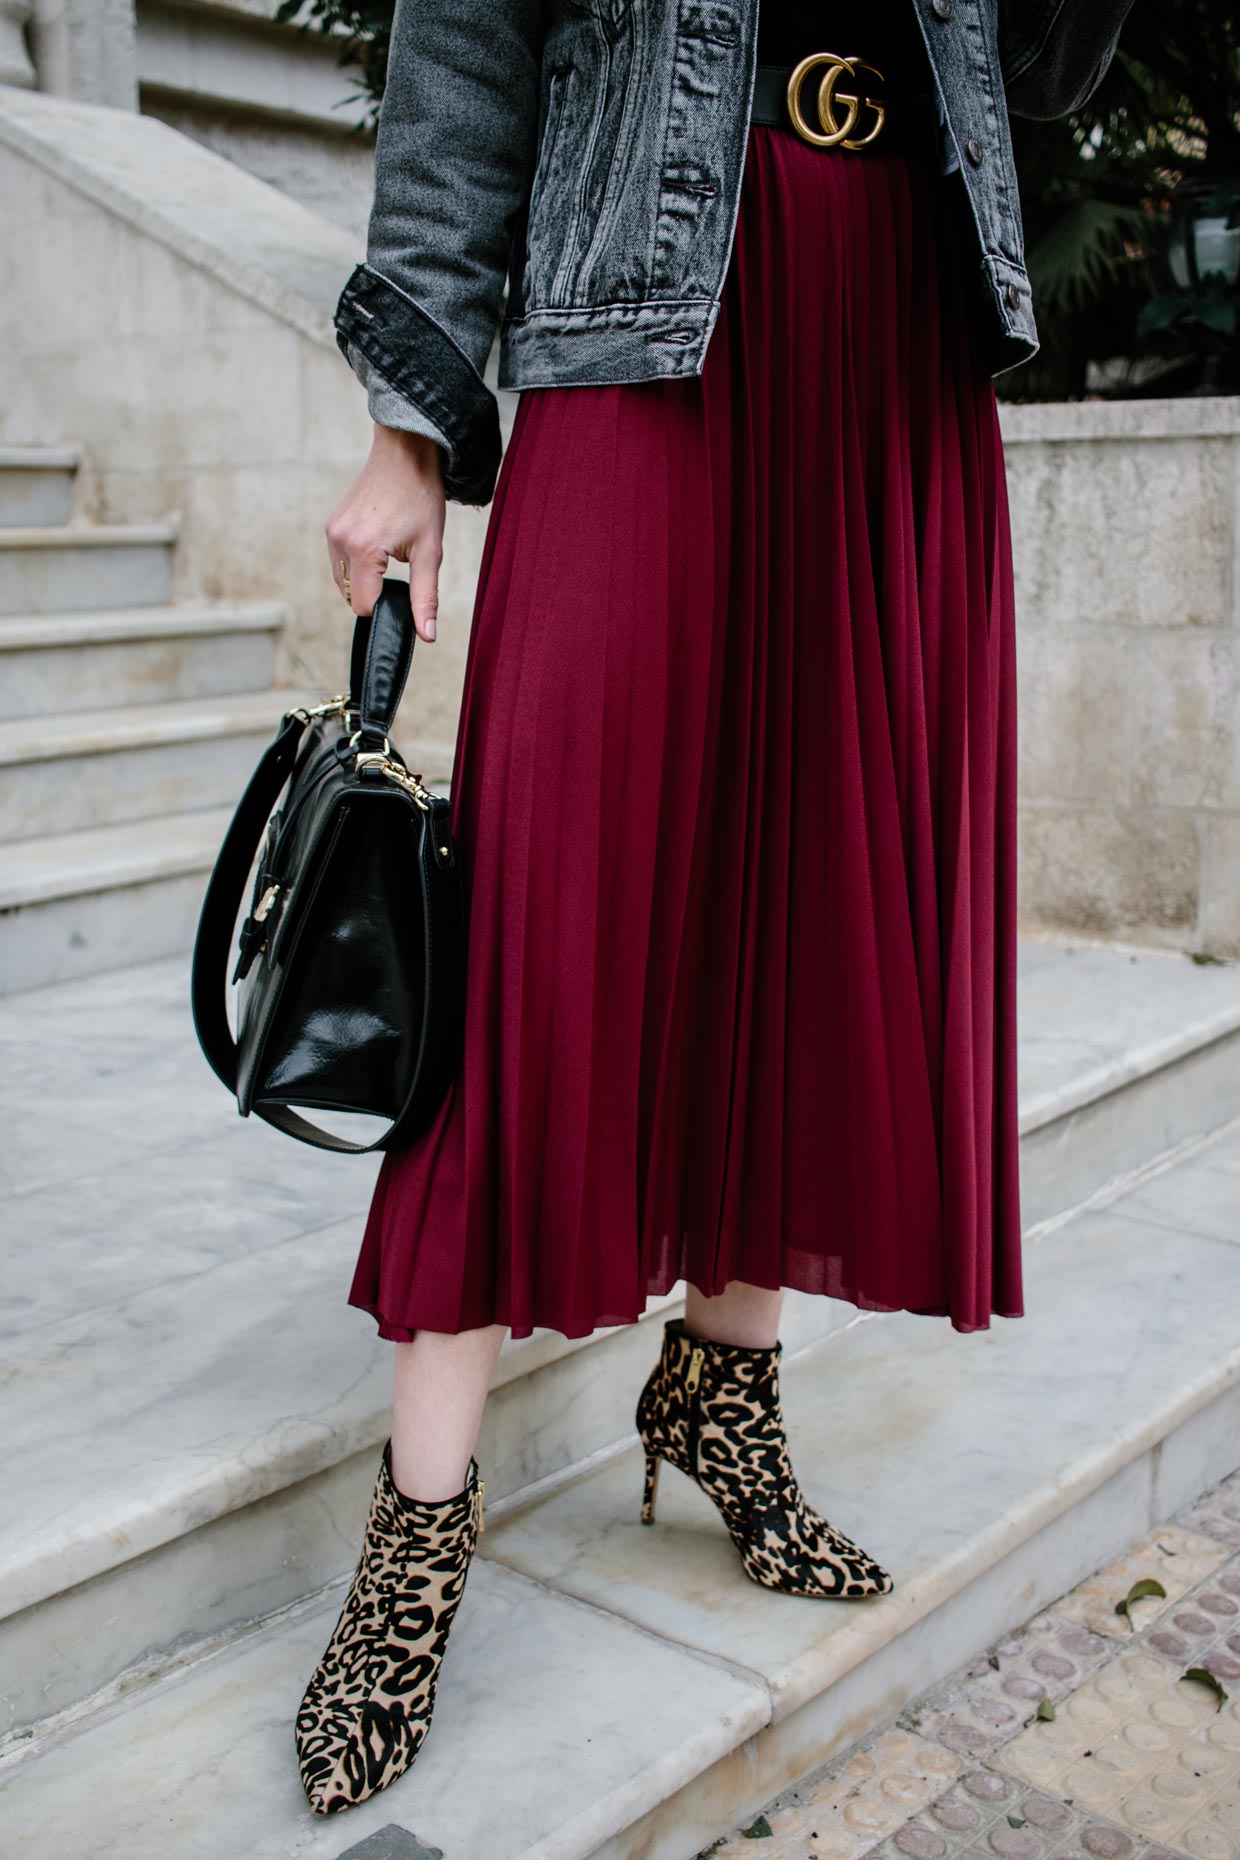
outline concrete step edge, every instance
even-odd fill
[[[267,691],[129,705],[106,710],[69,713],[62,717],[23,718],[0,723],[0,768],[148,747],[182,744],[236,735],[275,734],[282,713],[293,706],[321,702],[318,692],[274,688]]]
[[[147,523],[107,524],[74,523],[63,525],[0,527],[0,552],[6,551],[160,546],[171,547],[177,542],[179,533],[177,525],[169,521]]]
[[[186,603],[162,606],[122,608],[43,615],[17,615],[0,617],[0,652],[150,641],[278,631],[284,621],[284,609],[273,603]]]
[[[0,471],[11,469],[24,471],[45,469],[51,471],[77,470],[81,463],[81,451],[73,446],[0,445]]]
[[[231,817],[231,810],[215,808],[194,813],[164,816],[10,843],[4,847],[3,874],[0,878],[0,911],[9,911],[211,869]]]

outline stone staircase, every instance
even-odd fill
[[[685,1480],[664,1477],[657,1529],[641,1530],[632,1407],[671,1298],[638,1325],[570,1343],[545,1333],[504,1348],[481,1442],[489,1521],[453,1639],[432,1736],[409,1777],[346,1817],[319,1822],[304,1808],[292,1755],[291,1714],[342,1597],[387,1420],[389,1352],[343,1303],[374,1163],[319,1155],[238,1120],[194,1049],[179,958],[13,995],[0,1004],[1,1104],[15,1139],[4,1167],[7,1501],[0,1519],[0,1670],[8,1741],[0,1758],[0,1822],[8,1848],[46,1860],[206,1860],[314,1855],[414,1860],[440,1849],[448,1860],[686,1860],[800,1776],[898,1714],[903,1705],[1240,1464],[1240,971],[1170,956],[1028,944],[1021,953],[1021,1082],[1028,1316],[970,1337],[909,1315],[862,1318],[842,1304],[790,1299],[785,1387],[794,1454],[809,1493],[897,1575],[894,1594],[864,1606],[781,1598],[747,1583],[712,1508]]]
[[[0,991],[5,993],[183,950],[192,939],[202,889],[238,793],[290,694],[271,690],[281,612],[270,604],[172,601],[172,523],[109,525],[74,519],[74,481],[80,459],[74,449],[3,447],[0,454]]]

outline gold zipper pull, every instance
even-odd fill
[[[705,1353],[704,1348],[700,1346],[694,1346],[691,1355],[686,1380],[686,1388],[691,1392],[697,1389],[700,1381],[701,1371]]]
[[[476,1497],[477,1529],[479,1535],[485,1528],[483,1504],[485,1495],[485,1483],[480,1477],[476,1484],[475,1499]]]

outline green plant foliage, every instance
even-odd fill
[[[1181,203],[1196,191],[1201,203],[1240,222],[1240,0],[1136,0],[1115,58],[1098,90],[1082,110],[1048,123],[1013,116],[1012,131],[1019,173],[1028,258],[1042,347],[1035,359],[1000,376],[997,389],[1005,398],[1027,400],[1078,398],[1090,392],[1112,395],[1240,391],[1237,291],[1215,276],[1195,285],[1176,281],[1169,256]],[[341,101],[365,104],[359,130],[373,129],[383,93],[395,0],[278,0],[276,20],[339,39],[338,64],[353,77],[354,91]]]
[[[352,74],[355,89],[341,99],[342,104],[362,102],[365,106],[364,114],[353,127],[360,132],[374,129],[386,81],[388,56],[395,0],[279,0],[274,16],[277,23],[297,25],[303,33],[331,34],[339,39],[338,66]]]
[[[1195,286],[1176,282],[1169,257],[1180,203],[1195,196],[1200,211],[1240,213],[1240,0],[1137,0],[1108,73],[1085,109],[1051,123],[1012,118],[1029,264],[1042,348],[1033,361],[1000,378],[999,392],[1014,400],[1075,398],[1093,390],[1113,395],[1240,390],[1235,289],[1214,276]]]

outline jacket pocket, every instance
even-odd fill
[[[526,225],[526,252],[522,292],[525,301],[543,302],[560,253],[565,219],[562,149],[571,88],[576,69],[567,58],[551,66],[535,167],[529,189]]]

